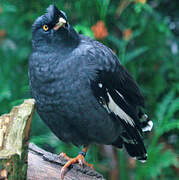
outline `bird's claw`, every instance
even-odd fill
[[[88,164],[85,160],[85,159],[83,155],[79,154],[77,157],[73,158],[68,157],[65,153],[62,153],[58,156],[63,157],[68,161],[66,163],[62,168],[60,172],[60,176],[62,180],[64,179],[64,176],[66,171],[69,166],[75,164],[75,163],[79,163],[80,167],[81,166],[85,165],[90,167],[90,168],[94,169],[93,166],[94,165]]]
[[[64,177],[66,170],[63,166],[60,172],[60,178],[63,180],[64,178]]]
[[[78,162],[80,166],[83,166],[84,163],[82,159],[78,159]]]
[[[59,157],[65,158],[68,162],[71,158],[70,157],[66,155],[67,154],[63,152],[59,154]]]

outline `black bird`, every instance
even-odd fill
[[[36,101],[37,111],[41,118],[59,139],[67,143],[71,143],[77,146],[83,146],[84,148],[76,158],[72,159],[63,154],[67,158],[68,162],[61,171],[62,178],[66,169],[70,165],[77,162],[86,164],[84,159],[87,148],[91,143],[112,145],[119,148],[125,147],[130,156],[142,161],[147,160],[147,155],[142,136],[142,131],[151,131],[153,124],[142,110],[144,106],[144,99],[140,92],[138,85],[125,68],[121,65],[119,60],[112,50],[97,41],[83,35],[77,33],[68,22],[66,14],[62,11],[58,10],[54,5],[50,5],[45,14],[36,19],[32,27],[32,52],[29,63],[29,75],[31,92],[32,96]]]

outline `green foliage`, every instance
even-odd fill
[[[162,172],[163,168],[171,168],[171,166],[175,166],[178,167],[179,163],[177,159],[177,154],[170,149],[166,149],[164,152],[165,147],[168,144],[161,143],[159,142],[159,138],[160,138],[166,133],[176,129],[179,129],[179,120],[172,118],[176,115],[175,114],[179,109],[179,103],[178,99],[174,99],[175,95],[174,91],[170,91],[166,96],[165,95],[162,101],[158,106],[156,112],[156,116],[155,114],[156,120],[154,126],[154,135],[152,139],[150,147],[148,149],[148,160],[146,164],[144,166],[143,164],[138,166],[137,169],[137,179],[143,179],[147,177],[147,179],[157,178]]]
[[[172,3],[168,0],[148,0],[147,3],[136,3],[132,0],[128,1],[128,6],[120,7],[127,1],[97,0],[86,1],[64,0],[56,1],[56,5],[61,9],[65,11],[70,22],[78,32],[85,34],[93,38],[95,38],[91,28],[96,22],[100,20],[104,21],[109,35],[101,41],[115,52],[120,59],[121,63],[128,69],[137,81],[146,100],[146,112],[154,122],[154,128],[150,136],[146,138],[146,144],[148,148],[148,159],[147,163],[143,164],[137,162],[135,168],[128,168],[128,162],[129,158],[124,151],[118,151],[119,170],[121,179],[173,179],[177,179],[175,170],[171,167],[178,167],[177,155],[179,152],[179,144],[177,135],[179,134],[179,83],[179,63],[178,59],[179,55],[178,47],[179,41],[179,29],[177,24],[177,20],[179,13],[175,7],[179,6],[178,0],[173,0]],[[22,102],[26,98],[30,97],[27,68],[28,66],[28,60],[31,50],[31,25],[36,18],[41,15],[52,1],[50,0],[45,1],[41,0],[37,1],[9,0],[1,0],[0,5],[2,13],[0,9],[0,102],[1,106],[0,111],[1,114],[9,111],[11,107]],[[77,154],[79,149],[71,145],[65,144],[58,140],[49,130],[40,119],[36,113],[33,120],[31,137],[31,141],[44,148],[54,152],[59,152],[64,151],[73,157]],[[106,157],[97,146],[93,146],[86,158],[92,163],[94,163],[96,168],[107,177],[110,170],[109,163],[112,159]],[[117,11],[122,8],[122,15]],[[2,30],[7,33],[3,35]]]
[[[149,157],[150,157],[147,163],[140,165],[142,164],[138,164],[136,176],[136,179],[150,179],[157,178],[162,172],[163,174],[162,170],[165,168],[169,168],[172,166],[170,165],[175,165],[177,167],[179,164],[177,160],[177,155],[171,151],[170,150],[162,151],[164,147],[165,146],[161,143],[158,145],[154,147],[156,148],[149,148],[148,151]]]
[[[92,38],[94,38],[94,36],[92,31],[90,27],[87,27],[87,25],[78,24],[74,26],[74,28],[78,33],[87,35],[88,36]]]
[[[108,10],[109,4],[110,4],[110,0],[97,0],[96,3],[97,8],[99,15],[99,16],[101,20],[105,20]]]
[[[170,131],[174,129],[179,129],[179,123],[178,119],[174,119],[173,117],[175,117],[175,113],[179,110],[179,102],[178,98],[174,99],[175,95],[174,91],[171,91],[165,96],[163,100],[158,106],[156,113],[156,117],[157,121],[155,123],[155,134],[156,134],[154,138],[153,137],[152,145],[155,146],[157,142],[160,137],[161,136],[165,133]]]

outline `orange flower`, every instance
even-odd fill
[[[7,170],[6,169],[2,169],[0,172],[0,176],[4,178],[2,179],[6,179],[7,177]]]
[[[0,13],[2,13],[2,8],[0,4]]]
[[[91,27],[92,30],[96,39],[103,39],[108,36],[108,32],[106,27],[103,21],[98,21],[96,24]]]
[[[123,33],[123,37],[125,40],[129,40],[131,38],[132,34],[132,30],[130,29],[126,29]]]
[[[147,0],[135,0],[136,4],[137,3],[145,4]]]
[[[129,157],[129,167],[132,169],[136,167],[136,160],[133,158]]]
[[[0,30],[0,38],[3,37],[7,36],[6,35],[6,33],[5,29],[1,29],[3,30]]]

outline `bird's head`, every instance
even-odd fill
[[[32,26],[32,44],[33,48],[42,48],[46,46],[54,48],[54,46],[58,46],[63,45],[74,46],[77,42],[78,44],[78,35],[68,22],[66,14],[55,6],[54,5],[50,5],[47,9],[46,13],[36,19]]]

